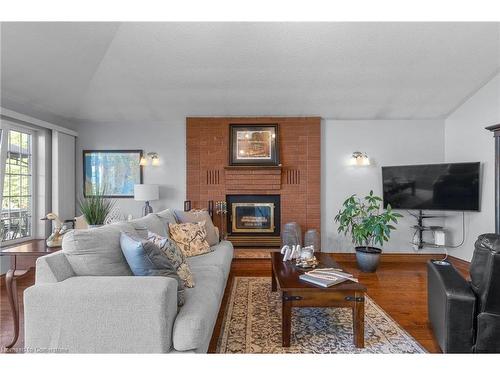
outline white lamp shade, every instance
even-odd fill
[[[134,186],[134,199],[137,201],[151,201],[158,200],[159,198],[159,186],[154,184],[137,184],[135,185]]]

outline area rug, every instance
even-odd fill
[[[217,348],[217,353],[426,353],[425,349],[393,320],[368,296],[365,300],[365,349],[357,349],[353,343],[351,308],[293,308],[291,345],[288,349],[281,346],[281,292],[271,292],[271,279],[264,277],[235,277],[225,315]]]

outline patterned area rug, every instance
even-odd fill
[[[367,297],[365,303],[365,349],[357,349],[353,343],[351,308],[293,308],[291,345],[288,349],[281,346],[281,292],[271,292],[271,279],[263,277],[235,277],[217,348],[217,353],[425,353],[426,351],[404,330],[383,311],[374,301]]]

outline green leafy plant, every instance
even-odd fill
[[[402,215],[393,211],[389,204],[386,210],[381,209],[382,198],[375,196],[371,190],[370,193],[362,199],[358,197],[354,194],[345,200],[341,209],[335,217],[335,222],[339,223],[338,232],[346,235],[350,234],[353,242],[355,246],[366,247],[373,247],[378,244],[383,247],[384,242],[389,240],[391,231],[396,229],[391,223],[397,224],[398,220]]]
[[[103,225],[107,217],[111,211],[114,206],[115,202],[109,199],[105,198],[105,188],[101,189],[97,188],[93,195],[87,197],[79,200],[79,207],[86,220],[89,225]]]

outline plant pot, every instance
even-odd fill
[[[90,229],[102,227],[104,224],[96,224],[92,225],[88,225],[89,230]]]
[[[380,260],[380,255],[382,251],[380,248],[360,246],[355,248],[356,252],[356,258],[359,269],[363,272],[375,272],[378,267]]]

